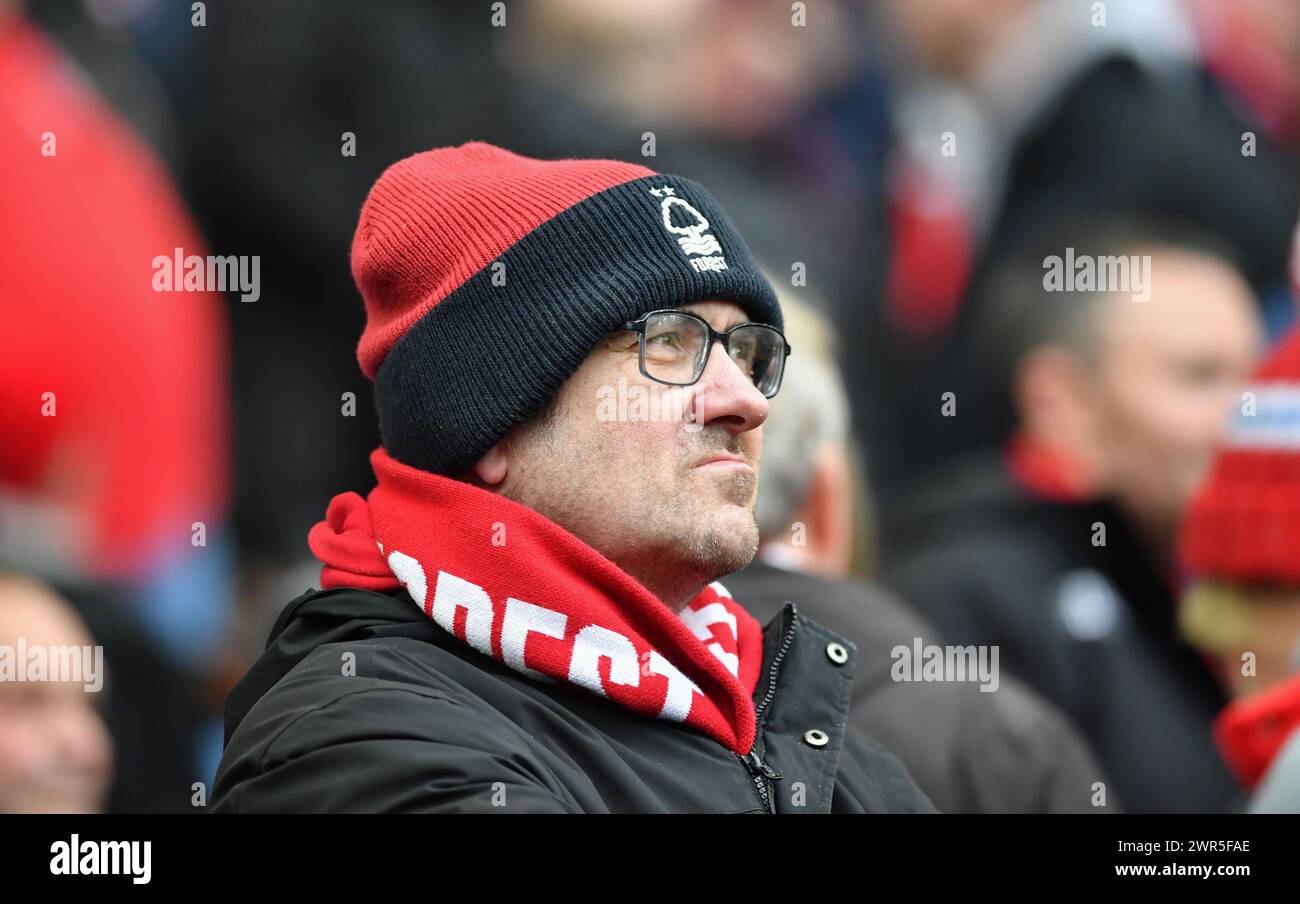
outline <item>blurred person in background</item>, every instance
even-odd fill
[[[885,582],[924,610],[953,644],[998,644],[1002,666],[1065,709],[1096,751],[1128,810],[1137,811],[1223,811],[1239,790],[1211,742],[1210,725],[1226,698],[1199,654],[1177,632],[1175,547],[1179,517],[1206,468],[1240,384],[1249,372],[1262,342],[1258,312],[1248,285],[1220,248],[1179,228],[1131,222],[1095,222],[1081,228],[1066,226],[1007,259],[980,307],[986,319],[972,339],[985,354],[993,385],[1003,386],[1018,425],[1000,452],[957,459],[947,470],[917,480],[881,529]],[[1095,262],[1130,255],[1130,285],[1061,285],[1053,292],[1046,273],[1066,248]],[[958,390],[952,420],[984,417],[984,407],[964,404]],[[1142,271],[1145,290],[1132,292]]]
[[[1247,107],[1233,103],[1206,73],[1192,24],[1181,0],[1094,4],[1072,0],[889,0],[878,7],[879,40],[897,39],[890,57],[893,145],[886,164],[890,223],[889,286],[877,299],[846,299],[840,315],[841,329],[864,337],[869,354],[847,354],[844,361],[857,427],[874,453],[870,462],[881,508],[887,509],[906,480],[960,452],[992,449],[1011,424],[1001,410],[950,422],[931,401],[946,389],[985,387],[984,353],[972,336],[992,269],[1014,249],[1060,219],[1128,214],[1186,224],[1221,241],[1237,258],[1272,334],[1294,317],[1288,278],[1291,238],[1300,208],[1296,170]]]
[[[1180,563],[1190,579],[1180,616],[1186,635],[1218,661],[1232,700],[1215,721],[1215,738],[1238,779],[1257,795],[1252,810],[1300,812],[1300,767],[1281,753],[1291,738],[1300,738],[1300,333],[1292,332],[1257,369],[1231,413],[1231,425],[1206,480],[1200,487],[1181,526]]]
[[[826,298],[874,298],[885,269],[873,237],[883,233],[880,156],[886,141],[884,83],[869,57],[870,42],[860,8],[844,3],[809,4],[802,18],[787,4],[749,4],[726,0],[678,0],[656,4],[605,3],[598,0],[554,0],[511,7],[511,27],[501,29],[500,51],[514,105],[529,124],[521,149],[544,156],[576,153],[598,157],[642,155],[650,166],[688,173],[709,185],[745,233],[748,244],[784,281],[813,286]]]
[[[1121,803],[1113,793],[1098,807],[1093,783],[1107,781],[1083,739],[1057,709],[1009,675],[1001,675],[995,692],[985,693],[974,683],[899,682],[890,675],[897,646],[911,650],[914,638],[942,646],[942,635],[904,602],[881,588],[848,578],[854,531],[856,460],[849,447],[848,406],[836,367],[829,325],[804,304],[782,296],[787,338],[798,353],[788,364],[782,387],[764,424],[764,454],[758,508],[760,547],[754,563],[726,579],[729,589],[758,620],[768,622],[790,599],[805,613],[856,643],[858,659],[848,721],[861,732],[881,741],[901,759],[921,787],[943,812],[1118,812]]]
[[[1205,69],[1232,103],[1244,107],[1252,119],[1260,123],[1274,140],[1294,157],[1300,149],[1300,7],[1291,0],[1238,0],[1226,3],[1221,0],[1183,0]]]
[[[0,225],[0,316],[0,426],[0,558],[67,584],[107,587],[168,663],[140,698],[122,703],[143,712],[155,708],[176,671],[209,678],[220,662],[232,603],[232,564],[226,537],[229,487],[225,323],[219,295],[208,291],[165,293],[155,290],[156,257],[205,253],[199,236],[163,168],[73,63],[10,2],[0,5],[0,195],[5,200]],[[181,748],[184,775],[210,781],[221,747],[215,707],[206,731],[195,730],[191,720],[131,727],[149,738],[121,746],[141,753],[140,785],[114,789],[118,806],[169,799],[175,809],[189,809],[190,782],[165,790],[149,785],[152,776],[171,775],[173,750]],[[160,739],[189,731],[176,745]]]
[[[46,673],[45,680],[19,679],[8,671],[0,677],[0,814],[29,813],[96,813],[103,807],[112,774],[113,746],[99,709],[101,693],[107,693],[103,674],[95,677],[96,692],[88,691],[91,682]],[[0,571],[0,646],[16,669],[27,668],[28,660],[18,661],[19,651],[42,650],[50,663],[58,647],[88,648],[93,642],[85,626],[68,603],[36,579],[12,571]]]

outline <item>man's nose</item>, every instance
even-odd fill
[[[719,421],[735,434],[741,434],[760,426],[768,415],[769,401],[757,388],[750,377],[742,371],[739,364],[730,357],[720,343],[715,343],[700,379],[696,384],[694,401],[696,421],[702,425]]]

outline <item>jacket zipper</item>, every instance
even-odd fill
[[[747,754],[740,757],[750,772],[765,811],[769,814],[776,814],[774,801],[770,790],[767,784],[767,779],[780,780],[783,776],[760,758],[754,749]]]
[[[783,775],[762,759],[757,750],[763,727],[762,716],[773,698],[781,664],[793,641],[797,626],[797,619],[792,617],[798,613],[793,604],[787,603],[789,622],[783,629],[782,641],[768,669],[766,690],[756,709],[756,736],[755,745],[748,754],[740,757],[750,772],[765,811],[770,814],[776,814],[775,802],[767,780],[781,780]]]

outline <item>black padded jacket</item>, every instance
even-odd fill
[[[855,655],[854,645],[786,606],[764,629],[763,664],[755,696],[759,722],[755,748],[744,758],[682,724],[644,717],[580,689],[534,681],[467,646],[426,618],[403,589],[388,594],[354,589],[308,591],[286,607],[273,628],[266,650],[227,699],[225,748],[212,797],[213,812],[500,812],[923,813],[935,809],[895,756],[847,725]]]

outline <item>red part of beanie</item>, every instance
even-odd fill
[[[548,161],[525,157],[486,143],[478,141],[419,153],[390,165],[372,188],[364,204],[351,248],[351,270],[364,299],[368,318],[357,352],[362,371],[373,380],[385,357],[407,330],[463,283],[482,270],[532,230],[568,208],[605,189],[654,174],[652,169],[620,161],[571,159]]]
[[[1183,565],[1194,577],[1232,581],[1300,585],[1300,330],[1289,334],[1268,356],[1255,373],[1240,402],[1226,440],[1216,456],[1209,475],[1196,494],[1183,521],[1180,550]]]

